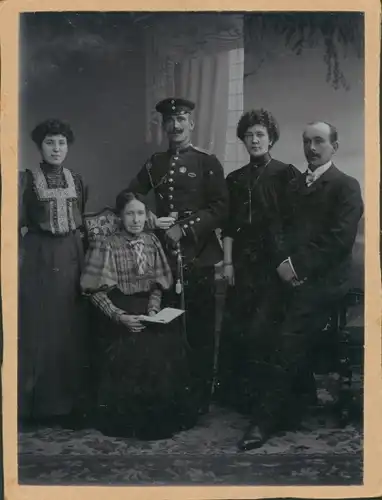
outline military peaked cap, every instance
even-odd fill
[[[180,98],[166,98],[158,103],[156,106],[156,110],[160,113],[165,116],[174,115],[182,115],[190,112],[195,108],[195,104],[191,101],[186,99]]]

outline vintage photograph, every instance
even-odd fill
[[[19,19],[18,351],[17,382],[18,420],[18,482],[24,485],[241,485],[306,486],[363,485],[365,122],[365,20],[362,12],[57,12],[21,12]]]

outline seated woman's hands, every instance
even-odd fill
[[[140,320],[140,316],[135,315],[131,315],[123,314],[120,319],[121,323],[125,326],[132,332],[138,332],[142,331],[145,327],[141,322]]]

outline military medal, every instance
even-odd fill
[[[183,166],[179,168],[179,172],[183,174],[186,173],[187,169],[187,168]]]

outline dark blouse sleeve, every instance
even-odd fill
[[[22,171],[19,175],[19,198],[18,196],[19,204],[19,231],[23,228],[28,226],[28,215],[30,208],[31,197],[33,196],[33,180],[31,172],[28,170]]]
[[[76,188],[79,198],[79,209],[81,214],[82,222],[81,226],[78,228],[80,232],[83,244],[84,249],[85,253],[89,248],[89,242],[85,224],[84,217],[86,205],[88,198],[88,186],[84,185],[84,183],[81,175],[77,174],[73,174],[75,182]]]
[[[290,224],[293,223],[294,215],[294,194],[291,188],[293,183],[302,173],[295,167],[289,163],[281,172],[279,176],[277,188],[275,209],[273,213],[269,212],[270,219],[269,223],[273,240],[274,257],[276,265],[281,262],[280,257],[285,253],[286,237]]]
[[[221,238],[228,237],[234,238],[237,229],[235,224],[236,216],[235,218],[236,213],[235,190],[235,179],[233,175],[229,174],[226,179],[226,182],[228,194],[228,212],[226,217],[222,225]]]
[[[76,173],[77,174],[73,174],[77,191],[79,196],[79,207],[82,215],[84,214],[86,205],[88,198],[88,186],[85,186],[81,175]]]

